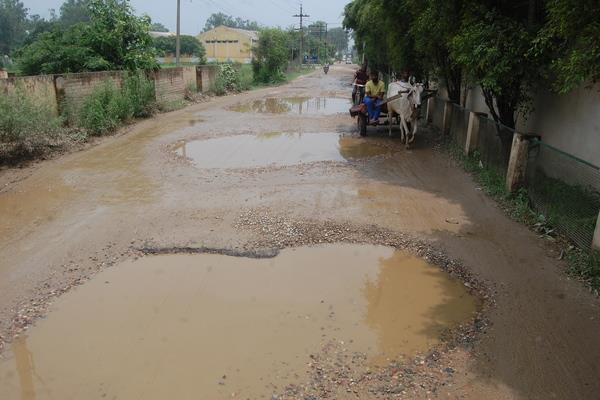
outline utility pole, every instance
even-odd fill
[[[180,4],[181,0],[177,0],[177,18],[176,39],[176,65],[179,66],[180,64]]]
[[[294,18],[300,18],[300,24],[301,44],[300,51],[301,63],[302,65],[304,58],[304,38],[303,23],[303,19],[305,18],[309,18],[310,16],[303,13],[303,6],[301,2],[300,7],[300,14],[293,15]]]

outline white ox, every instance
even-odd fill
[[[395,99],[387,102],[389,125],[389,135],[392,136],[392,123],[394,114],[398,115],[400,119],[401,140],[407,147],[414,141],[417,130],[418,107],[421,105],[421,95],[425,89],[421,83],[413,84],[402,82],[393,82],[389,84],[387,95],[387,99],[400,95],[401,97]],[[409,122],[411,130],[409,130]]]

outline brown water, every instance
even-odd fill
[[[250,168],[270,166],[285,166],[324,161],[342,161],[372,157],[379,155],[390,154],[394,151],[381,145],[370,142],[366,140],[339,136],[335,134],[305,133],[271,133],[259,135],[241,135],[179,143],[174,148],[178,155],[192,160],[198,168]]]
[[[313,98],[305,97],[292,97],[288,98],[269,98],[254,100],[249,102],[237,104],[229,109],[232,111],[247,113],[293,114],[302,115],[331,115],[339,113],[347,113],[352,105],[349,99],[318,97]]]
[[[421,260],[386,247],[359,245],[331,245],[284,250],[277,258],[263,260],[213,255],[173,255],[142,258],[104,271],[93,280],[65,295],[56,302],[47,319],[39,322],[28,335],[12,344],[12,354],[0,364],[0,398],[4,400],[29,399],[190,399],[263,398],[269,399],[287,384],[304,381],[310,354],[318,353],[322,345],[332,339],[343,341],[348,350],[366,352],[374,364],[389,357],[424,351],[439,342],[440,332],[469,318],[477,309],[477,302],[465,292],[463,285]]]

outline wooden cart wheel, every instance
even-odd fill
[[[361,112],[358,116],[358,128],[360,136],[366,136],[367,134],[367,116],[362,113]]]

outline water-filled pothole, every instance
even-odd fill
[[[12,355],[0,364],[0,399],[38,399],[141,398],[145,399],[230,398],[270,398],[271,393],[287,384],[303,382],[311,354],[318,354],[324,343],[334,340],[353,352],[366,353],[372,362],[425,350],[438,343],[441,332],[470,318],[477,308],[477,301],[466,292],[464,286],[439,269],[405,253],[386,247],[363,245],[330,245],[285,250],[273,259],[254,259],[215,255],[173,255],[142,258],[102,272],[96,278],[58,299],[47,319],[40,321],[28,336],[12,344]]]
[[[260,99],[234,105],[229,109],[232,111],[247,113],[293,114],[304,115],[331,115],[339,113],[347,113],[351,106],[350,100],[346,99],[331,97],[317,97],[313,98],[307,97],[290,97],[288,98],[268,98]]]
[[[301,134],[295,133],[272,133],[257,135],[241,135],[179,143],[174,148],[178,155],[190,159],[198,168],[251,168],[271,166],[284,166],[325,161],[343,161],[366,158],[380,155],[391,154],[394,150],[385,146],[362,139],[340,136],[336,134],[310,133]]]

